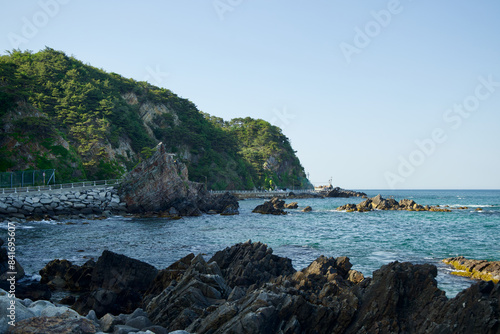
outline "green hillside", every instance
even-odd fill
[[[226,121],[200,112],[192,102],[176,95],[167,89],[156,87],[145,82],[140,82],[84,64],[80,61],[61,52],[48,48],[38,53],[15,51],[0,57],[0,172],[19,170],[46,169],[56,168],[56,179],[60,181],[91,180],[118,178],[137,164],[140,160],[148,157],[158,142],[163,142],[188,165],[191,181],[207,182],[210,189],[240,189],[267,188],[271,185],[283,187],[305,187],[309,185],[301,165],[286,136],[282,134],[281,130],[265,121],[248,118]]]

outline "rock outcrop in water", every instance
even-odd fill
[[[343,189],[339,187],[334,187],[336,188],[327,188],[323,189],[320,193],[325,197],[341,198],[360,197],[367,197],[366,193]]]
[[[287,213],[283,210],[285,207],[285,201],[280,199],[276,197],[275,197],[268,201],[267,201],[262,204],[257,206],[252,212],[255,213],[265,214],[280,215],[286,215]]]
[[[500,280],[500,261],[491,261],[481,260],[467,259],[461,255],[460,257],[456,257],[444,259],[443,262],[452,266],[459,271],[451,272],[455,275],[469,277],[474,279],[478,279],[488,281],[492,281],[497,284]]]
[[[394,198],[384,199],[380,194],[374,197],[369,198],[362,202],[358,204],[348,204],[338,207],[337,210],[340,211],[354,212],[356,211],[361,212],[365,212],[375,210],[395,210],[418,211],[450,212],[450,210],[445,208],[441,208],[433,206],[432,207],[420,205],[409,199],[403,199],[398,202]]]
[[[349,259],[345,257],[331,258],[321,256],[300,272],[294,270],[289,259],[278,257],[266,245],[249,241],[218,252],[207,262],[201,255],[190,254],[153,276],[153,271],[149,274],[148,289],[144,282],[139,283],[132,279],[122,278],[133,273],[138,278],[144,279],[144,272],[149,270],[146,264],[118,255],[107,254],[113,264],[109,270],[112,274],[101,273],[99,283],[92,287],[94,293],[111,286],[127,286],[131,289],[134,281],[138,284],[135,291],[143,296],[142,301],[146,312],[139,309],[130,316],[105,314],[99,321],[92,310],[87,317],[104,332],[137,329],[155,325],[153,332],[168,332],[176,330],[185,330],[190,333],[424,333],[500,333],[500,286],[491,282],[480,282],[461,292],[453,299],[446,298],[445,293],[438,288],[436,280],[437,270],[435,266],[427,264],[422,265],[394,262],[384,266],[373,273],[373,278],[364,278],[362,274],[352,269]],[[118,284],[116,277],[122,277]]]
[[[196,216],[213,209],[216,213],[230,214],[238,214],[238,203],[234,196],[227,194],[219,196],[212,196],[205,188],[205,184],[188,181],[188,168],[172,154],[168,153],[164,145],[160,143],[151,157],[141,163],[125,177],[120,188],[120,197],[127,205],[128,211],[134,213],[157,212],[174,212],[183,216]]]

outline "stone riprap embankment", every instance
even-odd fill
[[[101,188],[93,188],[47,193],[36,192],[30,193],[21,193],[13,194],[4,197],[0,197],[0,219],[17,218],[21,219],[32,218],[39,218],[48,217],[56,220],[60,216],[78,216],[83,215],[86,217],[90,215],[99,216],[105,216],[115,214],[122,214],[126,212],[126,204],[121,201],[114,187],[103,187]]]

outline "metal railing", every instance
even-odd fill
[[[287,194],[291,192],[296,193],[312,193],[316,191],[313,189],[298,189],[300,190],[274,191],[252,190],[210,190],[211,193],[216,194],[223,194],[227,192],[234,194],[258,194],[275,195],[273,194],[280,195]]]
[[[51,191],[56,190],[76,188],[95,187],[108,186],[117,185],[121,183],[122,179],[113,179],[109,180],[87,181],[60,184],[41,186],[20,187],[14,188],[0,188],[0,194],[25,193],[34,192]]]

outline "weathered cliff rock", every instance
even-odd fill
[[[180,212],[191,214],[195,214],[199,213],[196,204],[204,186],[203,184],[195,183],[188,181],[188,169],[183,163],[176,159],[175,155],[168,153],[164,145],[161,142],[156,148],[155,153],[148,159],[142,162],[124,178],[119,193],[122,200],[127,203],[128,211],[138,213],[154,211],[166,211],[173,206]],[[188,207],[192,207],[191,212]]]
[[[491,261],[481,260],[467,259],[462,256],[456,257],[444,259],[443,262],[452,266],[459,271],[452,272],[452,274],[460,276],[470,277],[474,279],[479,279],[487,281],[492,281],[497,284],[500,280],[500,261]]]
[[[130,313],[141,306],[142,299],[144,294],[157,274],[157,269],[147,263],[105,250],[101,255],[93,268],[89,292],[79,297],[73,307],[79,314],[87,314],[90,310],[94,310],[99,317],[109,313],[113,314],[126,313]]]
[[[224,214],[238,214],[238,202],[232,194],[226,194],[218,196],[212,196],[205,188],[204,184],[188,181],[188,168],[172,154],[168,153],[161,142],[156,148],[155,153],[148,159],[142,162],[124,178],[119,191],[120,197],[127,205],[129,212],[136,213],[174,211],[182,216],[196,216],[211,210]]]

